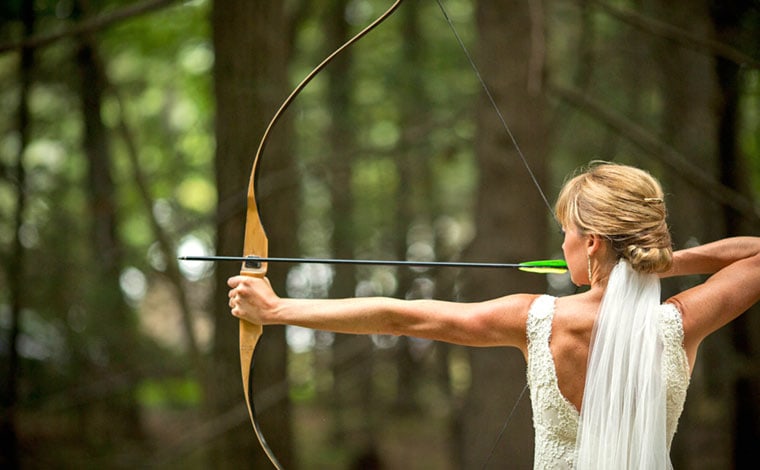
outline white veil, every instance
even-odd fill
[[[597,469],[671,469],[666,433],[666,389],[661,373],[662,343],[658,331],[658,307],[660,303],[660,282],[656,275],[635,272],[627,261],[621,260],[612,271],[593,331],[576,447],[578,470]]]

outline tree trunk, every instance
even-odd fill
[[[80,91],[82,115],[84,120],[83,148],[88,162],[87,183],[91,216],[92,252],[99,261],[95,265],[97,271],[93,277],[99,283],[92,291],[89,308],[92,324],[99,335],[107,356],[106,368],[102,369],[89,363],[87,370],[91,373],[113,377],[129,377],[127,385],[102,403],[90,405],[85,412],[88,423],[84,437],[99,446],[114,445],[124,439],[140,439],[142,435],[137,404],[134,395],[139,379],[135,374],[135,362],[140,358],[136,355],[137,335],[133,316],[123,297],[119,283],[122,261],[123,246],[117,236],[117,213],[115,190],[112,174],[112,156],[107,128],[101,119],[102,101],[105,84],[100,61],[94,42],[89,37],[82,37],[77,54],[77,64],[80,75]]]
[[[29,103],[29,93],[32,82],[32,72],[34,68],[34,50],[30,48],[22,48],[19,71],[20,91],[17,120],[19,140],[19,150],[16,158],[14,176],[16,183],[16,202],[14,220],[13,250],[10,256],[6,276],[8,280],[8,293],[10,308],[10,324],[7,345],[8,360],[0,372],[4,378],[0,397],[0,401],[3,411],[0,417],[0,468],[16,469],[20,467],[16,413],[19,379],[21,370],[18,343],[23,306],[24,264],[26,251],[21,241],[21,229],[24,222],[27,203],[26,170],[23,155],[28,144],[31,129]],[[25,37],[33,36],[35,17],[33,2],[23,2],[22,7],[22,17]]]
[[[214,92],[217,104],[216,133],[217,144],[215,157],[218,200],[217,250],[221,254],[241,253],[245,221],[245,195],[256,149],[266,126],[287,93],[287,60],[290,54],[291,37],[283,2],[252,2],[245,0],[216,0],[213,7],[212,20],[215,55],[214,72]],[[214,468],[267,468],[271,465],[258,444],[245,411],[238,356],[238,322],[229,315],[226,278],[239,272],[240,267],[219,264],[216,271],[214,362],[215,399],[219,414],[234,408],[240,409],[240,422],[223,439],[213,454]],[[253,395],[256,400],[257,418],[269,445],[285,468],[294,468],[290,405],[287,392],[287,347],[283,327],[266,327],[256,350],[253,374]],[[294,252],[296,234],[292,226],[298,194],[291,156],[286,145],[290,134],[290,123],[287,116],[276,125],[258,170],[257,199],[262,221],[270,241],[270,253],[289,254]],[[284,294],[286,271],[282,266],[270,266],[268,276],[276,290]]]
[[[353,158],[356,151],[355,125],[349,112],[351,108],[351,96],[355,80],[352,73],[353,48],[349,48],[334,58],[324,72],[328,79],[328,102],[331,118],[328,134],[330,153],[329,173],[323,176],[328,183],[332,205],[333,231],[331,241],[332,256],[349,260],[355,257],[354,228]],[[369,337],[335,334],[332,349],[331,370],[333,378],[333,385],[329,401],[333,419],[331,438],[336,445],[343,445],[349,437],[361,446],[374,447],[374,424],[371,411],[373,358],[372,353],[372,343]],[[330,3],[324,15],[327,22],[326,34],[328,38],[325,55],[335,50],[351,37],[345,13],[349,3],[345,0],[337,0]],[[355,296],[356,282],[356,267],[349,265],[336,265],[334,279],[328,296],[332,298],[346,298]],[[358,416],[353,410],[359,408],[359,420],[350,421],[350,416]],[[357,362],[367,364],[363,367],[356,367]]]
[[[687,155],[693,164],[718,180],[717,124],[713,107],[717,90],[712,57],[680,46],[662,38],[654,38],[651,42],[656,65],[659,69],[662,86],[662,139],[683,155]],[[724,365],[732,353],[727,331],[722,330],[707,339],[701,347],[700,357],[693,372],[689,395],[673,446],[672,457],[674,466],[693,469],[731,467],[730,457],[732,400],[729,399],[733,372]],[[666,185],[670,194],[669,205],[675,247],[684,247],[694,243],[702,243],[722,237],[725,233],[720,205],[706,193],[695,190],[685,179],[673,174]],[[656,0],[648,4],[652,15],[702,37],[710,37],[711,33],[706,2],[670,2],[666,0]],[[691,451],[698,448],[703,450],[698,454]],[[665,297],[673,294],[666,292]]]
[[[398,80],[401,85],[395,95],[401,115],[400,127],[402,131],[396,154],[396,165],[399,182],[395,199],[394,235],[395,259],[405,260],[409,254],[410,232],[415,224],[430,223],[422,217],[429,214],[427,186],[425,180],[428,153],[412,151],[422,138],[418,128],[425,127],[424,111],[429,104],[424,94],[424,77],[416,67],[423,61],[423,42],[415,40],[420,37],[419,10],[414,8],[403,8],[399,13],[402,17],[401,35],[404,41],[399,58],[401,75]],[[412,353],[413,342],[404,336],[396,345],[396,361],[397,375],[394,411],[405,414],[419,412],[420,406],[417,396],[421,366]],[[398,285],[397,294],[403,298],[422,298],[427,295],[414,288],[418,278],[414,271],[404,268],[397,273]]]
[[[546,228],[549,214],[513,146],[489,103],[483,98],[478,105],[476,153],[480,172],[476,213],[476,234],[466,258],[475,260],[512,261],[545,257]],[[480,37],[479,63],[482,73],[539,181],[544,182],[548,132],[545,119],[546,99],[538,91],[529,92],[530,65],[541,45],[532,40],[532,28],[541,28],[526,1],[502,2],[479,1],[477,8],[477,21]],[[517,350],[480,349],[471,351],[472,384],[462,415],[462,448],[460,468],[481,468],[491,452],[491,447],[510,410],[526,385],[524,360]],[[510,468],[532,468],[533,436],[529,400],[524,398],[517,412],[510,421],[505,434],[496,447],[489,461],[494,469],[509,463]],[[467,274],[469,282],[464,291],[468,300],[480,300],[517,292],[541,292],[545,290],[544,278],[517,272],[502,273],[479,271]]]
[[[760,394],[760,378],[756,372],[760,366],[760,323],[757,313],[760,309],[756,306],[733,322],[730,328],[730,334],[740,362],[745,365],[739,368],[733,387],[735,406],[732,450],[735,468],[754,468],[756,464],[756,447],[760,439],[760,405],[757,399]],[[747,161],[741,150],[738,142],[742,127],[740,100],[744,76],[736,63],[718,56],[715,63],[720,95],[719,105],[717,106],[720,179],[723,184],[747,196],[751,200],[752,194]],[[717,41],[724,44],[741,47],[742,36],[746,34],[742,24],[751,2],[746,1],[722,2],[712,1],[710,11]],[[725,207],[723,213],[728,235],[733,236],[758,233],[760,229],[756,223],[750,223],[735,210]]]

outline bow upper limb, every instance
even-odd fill
[[[359,334],[386,334],[411,336],[471,346],[510,346],[525,350],[527,312],[536,295],[518,294],[482,302],[463,303],[434,300],[404,300],[382,297],[373,297],[346,299],[300,299],[280,298],[270,287],[268,280],[237,276],[227,281],[231,289],[229,295],[232,314],[242,319],[261,324],[287,324],[342,333]]]

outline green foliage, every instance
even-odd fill
[[[36,50],[27,100],[30,120],[24,145],[17,115],[21,103],[20,52],[16,50],[0,55],[0,205],[0,256],[5,267],[17,253],[14,241],[19,236],[24,262],[18,272],[0,272],[0,329],[3,345],[10,325],[10,279],[22,279],[20,347],[23,365],[19,407],[38,410],[52,404],[73,414],[81,413],[83,390],[118,394],[99,390],[109,372],[137,378],[143,370],[187,369],[188,342],[182,329],[175,287],[166,282],[173,252],[163,252],[154,222],[174,247],[195,242],[194,249],[213,251],[214,229],[218,208],[244,204],[243,187],[237,201],[216,201],[213,75],[214,55],[210,27],[211,1],[182,2],[91,32],[108,86],[100,114],[107,128],[117,198],[113,210],[122,247],[117,281],[130,308],[129,319],[140,326],[138,343],[120,352],[142,366],[114,373],[108,338],[119,337],[110,324],[114,312],[104,311],[96,299],[106,281],[98,273],[108,254],[94,252],[91,226],[98,201],[91,201],[86,183],[89,169],[83,146],[82,86],[76,58],[81,39],[71,35]],[[434,2],[407,2],[403,9],[352,49],[350,70],[341,79],[350,84],[347,108],[338,110],[330,101],[327,76],[316,77],[287,112],[293,124],[292,147],[297,165],[286,175],[301,187],[300,215],[291,222],[298,234],[301,253],[276,253],[272,256],[330,256],[336,230],[331,189],[340,170],[350,169],[349,186],[341,189],[351,194],[350,234],[357,257],[391,259],[413,253],[434,257],[459,257],[473,235],[478,173],[474,155],[478,136],[475,112],[481,89]],[[666,136],[667,95],[662,74],[646,51],[652,37],[597,9],[584,10],[572,2],[549,2],[545,16],[546,56],[542,58],[546,83],[572,86],[599,100],[655,136]],[[658,174],[671,174],[647,152],[594,115],[557,99],[548,113],[553,132],[549,140],[550,195],[572,169],[592,159],[647,160]],[[749,68],[740,70],[740,128],[736,139],[747,167],[751,197],[760,198],[760,72]],[[290,2],[298,12],[289,66],[290,81],[295,84],[334,47],[327,43],[321,2]],[[152,410],[196,408],[204,397],[200,383],[182,372],[138,380],[138,405]],[[214,319],[208,317],[210,267],[183,278],[202,357],[208,357]],[[322,398],[310,350],[292,354],[290,399],[322,419],[312,406]],[[45,35],[76,25],[73,2],[36,1],[36,31]],[[379,268],[356,271],[357,284],[369,293],[403,295],[399,270]],[[445,5],[468,47],[476,51],[475,1],[447,0]],[[21,40],[20,0],[0,2],[0,42]],[[386,1],[351,1],[345,17],[354,32],[376,16]],[[467,359],[456,351],[448,366],[454,395],[463,395],[471,382]],[[333,271],[323,270],[299,287],[309,295],[326,292]],[[89,16],[108,14],[135,1],[90,2]],[[339,149],[328,136],[340,120],[350,123]],[[319,457],[325,462],[349,460],[344,448]],[[415,15],[416,35],[407,35],[404,15]],[[747,34],[758,36],[757,16],[747,16]],[[389,381],[378,387],[389,403],[396,389]],[[417,282],[433,282],[431,272],[415,272]],[[508,59],[475,55],[478,63]],[[510,93],[532,93],[522,84],[516,84]],[[407,226],[398,227],[406,209],[412,214]],[[22,224],[15,223],[19,201],[23,201]],[[19,157],[24,165],[24,182],[17,179]],[[393,376],[395,362],[381,365]],[[613,3],[634,8],[638,3],[621,1]],[[514,194],[517,201],[538,196]],[[308,423],[323,432],[316,419]],[[497,96],[499,104],[513,96]]]
[[[138,399],[142,406],[149,408],[166,409],[196,407],[200,404],[201,391],[199,385],[193,380],[177,378],[169,378],[161,380],[146,380],[142,381],[138,390]]]
[[[760,129],[760,71],[756,70],[752,70],[744,72],[746,76],[745,80],[746,92],[742,94],[740,105],[741,115],[743,119],[741,123],[741,132],[738,137],[739,145],[742,151],[747,157],[748,168],[750,177],[750,190],[753,191],[754,200],[760,199],[760,132],[757,131]]]
[[[404,43],[401,34],[403,12],[391,18],[352,49],[351,88],[351,107],[345,110],[357,147],[342,149],[353,168],[352,189],[354,208],[352,231],[359,246],[359,256],[393,258],[394,220],[399,209],[394,202],[399,190],[398,165],[421,160],[433,174],[435,197],[431,200],[436,211],[466,223],[470,216],[475,177],[471,142],[473,138],[473,99],[477,93],[477,82],[465,65],[461,54],[434,2],[417,4],[421,35],[409,43]],[[326,109],[326,83],[318,77],[301,95],[295,105],[297,144],[297,159],[302,165],[304,192],[303,244],[305,253],[329,253],[329,238],[315,235],[329,232],[329,200],[325,199],[326,192],[314,187],[331,184],[329,149],[325,147],[325,134],[333,118]],[[293,59],[294,81],[299,80],[328,50],[321,37],[319,24],[308,20],[299,32],[295,49],[300,52]],[[399,101],[398,96],[411,91],[415,96],[431,101],[422,122],[404,122],[402,107],[410,103]],[[461,34],[469,40],[474,35],[467,20],[472,13],[470,2],[450,2],[451,15],[460,23]],[[365,2],[352,20],[358,29],[369,21],[381,6]],[[402,58],[402,47],[419,48],[421,61],[411,66]],[[402,134],[411,124],[427,131],[414,131],[414,139],[402,139]],[[423,88],[414,88],[421,82]]]

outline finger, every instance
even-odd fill
[[[235,317],[240,318],[242,313],[242,310],[235,306],[236,307],[231,308],[231,314]]]
[[[241,294],[243,293],[242,286],[237,286],[229,291],[228,295],[231,299],[235,298],[239,300],[242,296]]]
[[[242,282],[242,276],[238,275],[236,276],[231,277],[227,280],[227,284],[229,287],[234,289],[236,287]]]

